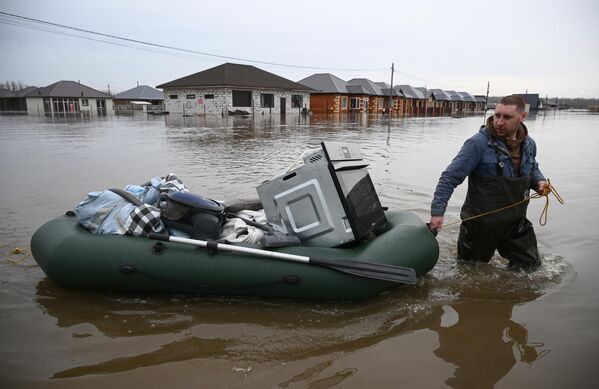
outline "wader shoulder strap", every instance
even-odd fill
[[[496,173],[498,177],[502,177],[503,175],[503,169],[505,165],[504,161],[500,161],[499,156],[500,152],[505,154],[507,152],[506,151],[502,149],[501,149],[494,141],[492,145],[495,150],[496,158],[497,162],[496,167]]]

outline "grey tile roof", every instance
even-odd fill
[[[381,90],[382,88],[378,85],[370,80],[369,80],[365,78],[355,78],[348,81],[347,82],[348,85],[359,85],[363,87],[367,94],[372,95],[378,96],[382,96],[383,94]]]
[[[11,91],[7,89],[0,89],[0,97],[3,98],[18,98],[25,97],[26,95],[34,90],[36,90],[39,88],[31,86],[18,91]]]
[[[164,93],[158,90],[146,85],[141,85],[131,89],[118,94],[114,96],[114,99],[133,100],[164,100]]]
[[[389,88],[382,88],[381,90],[384,96],[388,97],[391,94],[393,96],[405,97],[401,91],[394,88],[393,89]]]
[[[378,85],[382,88],[385,89],[389,89],[390,87],[390,85],[388,83],[384,82],[376,82],[374,83]]]
[[[430,90],[432,94],[434,99],[437,101],[451,101],[451,100],[450,96],[446,94],[443,90],[439,89],[432,89]]]
[[[484,103],[486,101],[486,97],[482,95],[474,95],[474,97],[476,101],[476,102],[480,102]]]
[[[432,96],[431,90],[424,87],[416,87],[415,89],[421,92],[421,95],[426,99],[430,98],[431,94]]]
[[[457,92],[463,99],[463,101],[468,102],[475,102],[475,98],[473,96],[466,92]]]
[[[314,74],[299,81],[298,83],[306,86],[316,91],[311,93],[324,93],[345,94],[349,93],[347,87],[347,83],[343,80],[329,73],[320,73],[318,74]]]
[[[227,63],[159,85],[155,88],[192,87],[230,87],[259,88],[310,91],[311,88],[250,65],[246,65],[230,63]]]
[[[348,92],[351,94],[370,94],[362,85],[356,84],[352,84],[354,85],[347,85]]]
[[[424,100],[425,98],[423,93],[417,89],[409,85],[398,85],[394,87],[394,88],[401,91],[406,98]]]
[[[74,81],[65,81],[63,80],[45,87],[35,89],[26,94],[26,97],[73,97],[96,98],[112,98],[109,95]]]
[[[448,94],[452,101],[463,101],[463,99],[457,92],[449,90],[445,90],[446,94]]]

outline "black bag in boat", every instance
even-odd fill
[[[213,240],[217,240],[220,235],[222,227],[225,221],[225,217],[224,206],[216,201],[205,197],[187,192],[174,192],[162,196],[160,201],[161,217],[167,227],[176,229],[184,232],[190,235],[192,239]]]

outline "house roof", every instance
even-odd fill
[[[413,99],[417,99],[424,100],[425,98],[423,93],[417,89],[409,85],[398,85],[394,87],[394,88],[401,91],[406,98]]]
[[[350,85],[348,83],[347,88],[349,93],[352,94],[361,94],[366,95],[370,94],[364,87],[364,86],[358,84],[354,84]]]
[[[432,94],[431,90],[424,87],[416,87],[415,89],[418,91],[420,91],[423,97],[426,99],[430,98]]]
[[[468,102],[474,102],[476,101],[474,97],[467,92],[456,92],[462,97],[463,101]]]
[[[474,95],[474,97],[477,103],[478,102],[484,102],[482,103],[486,102],[486,97],[482,95]]]
[[[375,84],[376,84],[382,88],[385,89],[389,89],[390,87],[390,85],[385,82],[375,82]]]
[[[108,95],[89,87],[74,81],[62,80],[44,87],[36,88],[27,93],[26,97],[96,97],[111,98]]]
[[[348,81],[347,84],[351,86],[352,85],[361,85],[368,95],[382,96],[383,94],[380,86],[368,79],[364,78],[355,78]]]
[[[133,100],[164,100],[164,96],[163,92],[146,85],[141,85],[131,89],[118,94],[114,96],[114,99]]]
[[[347,83],[343,80],[329,73],[321,73],[317,74],[314,74],[299,81],[298,83],[313,89],[315,90],[315,93],[326,93],[345,94],[349,93],[347,87]]]
[[[463,101],[463,100],[462,96],[457,93],[457,92],[449,90],[448,90],[444,92],[450,97],[452,101]]]
[[[72,97],[95,98],[112,98],[109,95],[74,81],[65,81],[63,80],[42,88],[37,88],[27,93],[26,97]]]
[[[8,89],[0,89],[0,97],[3,98],[20,98],[25,97],[28,93],[39,88],[31,86],[17,91],[12,91]]]
[[[158,88],[189,87],[234,87],[296,90],[311,91],[311,88],[250,65],[246,65],[230,63],[227,63],[196,73],[156,86]]]
[[[451,101],[451,100],[450,96],[440,89],[430,89],[431,93],[433,97],[436,101]]]
[[[393,89],[386,87],[388,88],[382,88],[381,90],[384,96],[388,97],[391,93],[392,96],[395,96],[404,97],[404,96],[401,91],[394,88]]]

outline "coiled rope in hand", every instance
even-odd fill
[[[446,227],[485,216],[497,213],[522,204],[531,200],[532,199],[539,199],[543,197],[546,197],[546,202],[539,219],[539,224],[544,227],[547,223],[548,218],[549,202],[549,194],[553,194],[560,204],[565,204],[564,200],[561,196],[551,184],[550,180],[548,179],[548,185],[544,189],[542,194],[535,193],[529,196],[522,200],[504,207],[494,210],[486,212],[455,222],[444,225]]]

